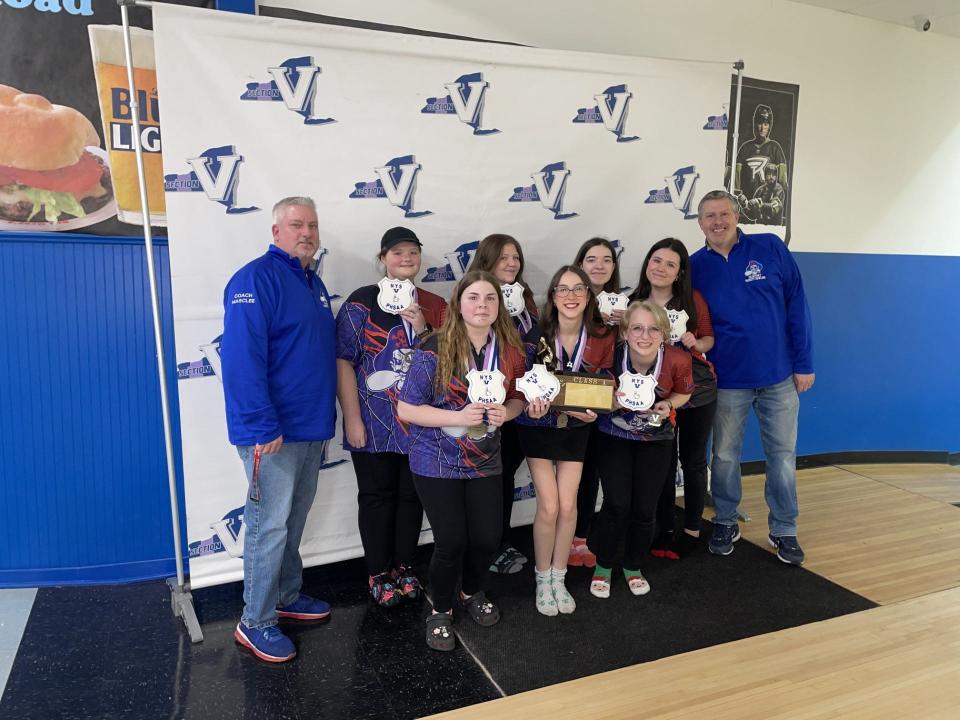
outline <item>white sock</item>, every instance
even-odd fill
[[[559,613],[568,614],[573,613],[576,609],[576,602],[565,586],[566,569],[551,568],[551,585]]]
[[[552,580],[552,569],[549,568],[543,571],[535,570],[536,582],[536,606],[538,611],[542,614],[548,616],[553,616],[557,615],[559,611],[553,589]]]

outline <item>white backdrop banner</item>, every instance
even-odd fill
[[[163,158],[168,221],[191,584],[200,587],[241,579],[245,480],[240,459],[227,440],[217,349],[223,320],[222,291],[231,274],[264,251],[270,241],[270,207],[285,195],[310,195],[317,201],[323,249],[322,275],[336,307],[357,287],[377,281],[375,258],[383,231],[398,224],[413,228],[424,244],[422,285],[444,296],[468,264],[479,239],[493,232],[512,234],[524,247],[527,280],[539,295],[557,266],[572,261],[579,244],[593,236],[607,237],[618,246],[624,286],[634,285],[645,253],[654,241],[673,235],[695,249],[703,240],[696,223],[696,202],[705,191],[722,186],[730,66],[549,50],[377,32],[154,4],[158,85],[165,145]],[[321,564],[363,555],[356,522],[356,481],[339,432],[331,442],[302,545],[305,564]],[[528,477],[518,481],[514,525],[529,522],[534,512]]]

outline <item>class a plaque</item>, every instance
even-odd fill
[[[560,391],[556,398],[551,404],[551,408],[555,410],[570,410],[579,411],[592,410],[598,413],[604,413],[609,412],[615,408],[615,383],[613,378],[585,373],[557,373],[555,376],[560,383]]]

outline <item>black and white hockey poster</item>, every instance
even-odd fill
[[[740,203],[740,224],[758,226],[747,230],[774,232],[789,245],[790,235],[791,198],[799,86],[743,77],[740,107],[737,106],[737,83],[734,75],[731,89],[730,118],[739,117],[739,134],[734,164],[730,164],[729,153],[733,138],[734,122],[728,124],[728,149],[727,172],[733,172],[733,193]]]

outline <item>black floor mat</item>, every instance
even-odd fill
[[[170,610],[168,590],[163,582],[79,588],[47,588],[39,590],[0,707],[0,718],[137,718],[245,718],[402,719],[419,717],[500,697],[497,691],[463,646],[447,654],[427,650],[423,640],[426,605],[409,605],[385,612],[368,601],[363,563],[357,560],[306,570],[304,590],[331,601],[335,610],[328,625],[284,624],[300,651],[297,660],[277,667],[262,663],[234,644],[232,633],[243,605],[239,582],[194,592],[205,641],[193,646]],[[495,628],[483,629],[458,615],[456,629],[503,690],[510,694],[700,648],[870,608],[874,604],[807,571],[782,564],[772,555],[741,540],[732,555],[721,559],[705,552],[679,562],[651,560],[648,573],[653,592],[643,597],[631,596],[621,575],[615,578],[611,599],[601,601],[589,595],[590,570],[571,568],[567,584],[580,606],[574,615],[546,619],[535,611],[532,564],[515,576],[490,576],[488,594],[500,604],[504,618]],[[516,542],[532,558],[531,529],[517,529]],[[432,547],[424,547],[421,560],[428,559]]]
[[[706,522],[700,551],[680,561],[651,558],[644,573],[651,585],[651,593],[638,597],[631,595],[622,574],[615,571],[610,599],[601,600],[588,593],[592,570],[572,567],[567,574],[567,586],[579,605],[575,614],[548,618],[539,614],[535,606],[531,532],[527,528],[516,533],[517,546],[531,558],[523,572],[512,575],[491,575],[487,595],[502,608],[502,620],[493,628],[482,628],[460,615],[455,628],[507,695],[656,659],[875,607],[874,603],[811,572],[780,562],[775,556],[741,539],[729,557],[712,556],[705,548],[712,527]]]

